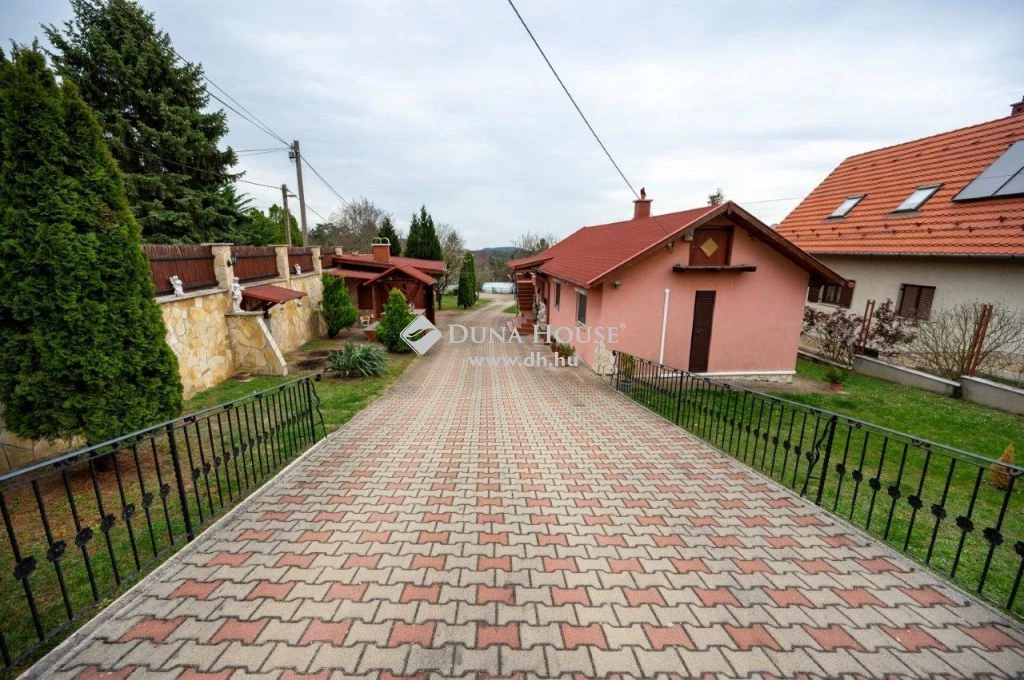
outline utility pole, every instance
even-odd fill
[[[293,140],[292,148],[295,162],[297,179],[297,186],[300,216],[300,222],[303,241],[303,246],[308,246],[308,233],[304,194],[304,190],[302,174],[302,162],[300,150],[300,144],[298,140]]]
[[[286,245],[291,246],[290,215],[288,205],[288,189],[285,183],[281,185],[283,206],[283,215],[284,223],[283,227],[285,236]]]

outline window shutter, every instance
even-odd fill
[[[917,307],[917,318],[924,321],[929,319],[935,292],[935,287],[920,287],[919,299]]]
[[[915,315],[917,292],[917,287],[909,284],[901,284],[898,308],[897,312],[900,317],[913,318]]]
[[[839,306],[849,309],[851,307],[855,283],[855,281],[849,280],[850,286],[842,288],[840,291],[838,302]]]
[[[815,285],[812,281],[808,289],[807,302],[819,302],[822,286]]]

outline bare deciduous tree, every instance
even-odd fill
[[[342,209],[333,211],[330,216],[330,222],[335,228],[331,230],[330,237],[338,240],[334,243],[328,245],[341,245],[347,253],[351,251],[368,252],[373,240],[376,236],[385,216],[390,215],[364,196],[352,201]]]
[[[543,234],[531,232],[527,232],[512,240],[512,245],[520,251],[517,257],[524,257],[534,255],[544,251],[557,243],[559,238],[551,233]]]
[[[922,323],[917,329],[917,339],[912,348],[913,353],[923,365],[950,379],[957,379],[966,371],[970,346],[982,305],[978,303],[964,303],[955,307],[934,313],[929,321]],[[1024,339],[1024,312],[999,305],[993,305],[991,320],[980,352],[979,369],[990,373],[1009,368],[1016,361],[1020,361],[1022,339]]]
[[[437,235],[441,244],[443,257],[446,265],[446,271],[437,278],[436,292],[438,308],[440,310],[442,297],[448,286],[459,280],[459,276],[461,269],[465,250],[463,236],[450,224],[445,223],[437,226]]]

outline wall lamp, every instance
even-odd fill
[[[619,279],[613,281],[613,285],[616,289],[622,286],[623,285],[623,281]]]

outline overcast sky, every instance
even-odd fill
[[[1010,103],[1024,96],[1024,7],[1021,2],[619,2],[518,0],[516,5],[632,184],[646,187],[656,214],[699,206],[716,186],[770,224],[780,221],[831,169],[850,154],[1008,115]],[[203,63],[207,74],[287,140],[298,138],[308,159],[344,197],[367,197],[393,214],[402,228],[422,202],[439,222],[450,222],[465,234],[469,247],[502,246],[526,230],[566,235],[580,226],[630,217],[633,197],[571,107],[505,0],[383,1],[144,0],[183,57]],[[25,42],[40,34],[39,23],[64,21],[71,12],[64,0],[2,0],[0,37]],[[245,157],[239,166],[253,182],[295,185],[294,169],[283,152]],[[227,142],[237,149],[267,148],[276,142],[230,112]],[[326,216],[340,204],[317,178],[305,173],[308,205]],[[280,192],[243,185],[262,207],[280,199]]]

